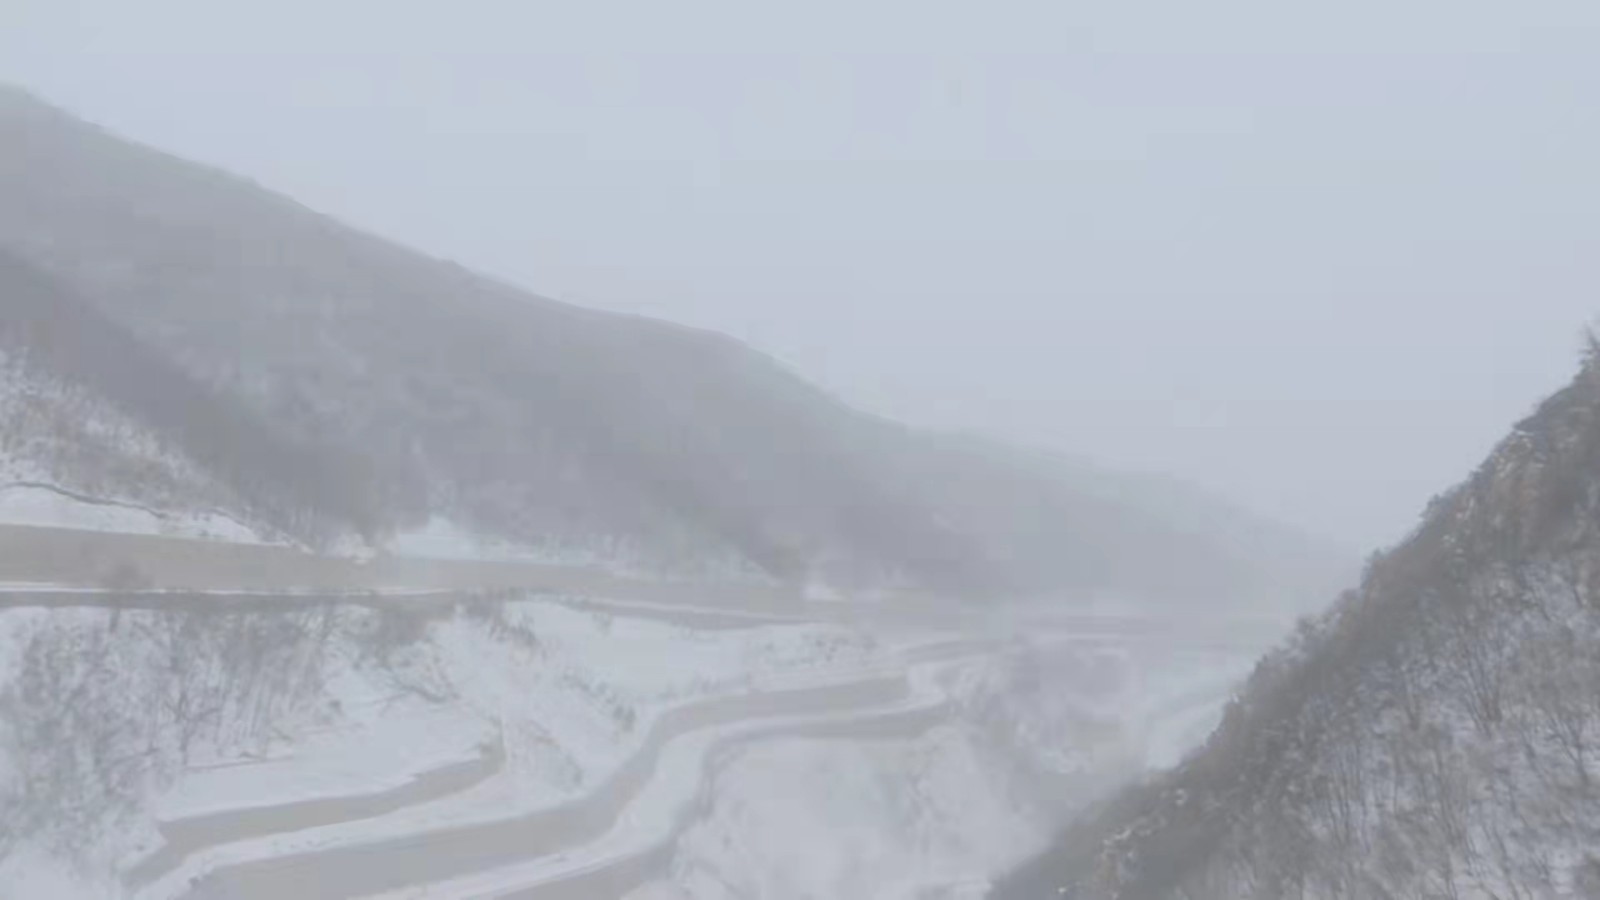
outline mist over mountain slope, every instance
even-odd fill
[[[1125,476],[1095,475],[1093,490],[1073,478],[857,412],[726,337],[656,321],[586,310],[547,300],[371,237],[232,176],[117,139],[18,91],[0,89],[0,248],[74,298],[171,370],[157,427],[254,505],[277,488],[296,518],[377,538],[442,517],[532,547],[585,547],[606,558],[667,569],[716,569],[796,582],[917,587],[972,594],[1104,591],[1137,596],[1251,602],[1323,591],[1337,553],[1317,550],[1315,562],[1214,540],[1206,523],[1239,518],[1222,503],[1189,512],[1125,500],[1103,488]],[[229,417],[219,432],[194,433],[181,409]],[[360,470],[324,494],[317,473],[347,472],[352,459]],[[248,448],[287,465],[242,461]]]
[[[950,506],[961,510],[991,558],[1002,560],[1023,584],[1037,591],[1069,584],[1091,593],[1112,585],[1137,583],[1143,596],[1233,596],[1266,601],[1271,610],[1318,608],[1357,570],[1342,552],[1296,530],[1237,508],[1174,479],[1118,471],[1058,453],[1018,447],[970,434],[929,434],[917,461],[903,471]]]
[[[0,435],[10,486],[50,486],[93,500],[113,498],[147,504],[153,509],[220,511],[241,522],[312,542],[337,530],[360,529],[370,524],[369,484],[354,462],[327,448],[315,449],[288,442],[256,417],[180,371],[60,283],[0,249],[0,356],[7,374],[4,401],[7,426]]]
[[[1600,351],[1595,345],[1578,377],[1518,425],[1468,481],[1433,502],[1410,539],[1373,560],[1361,584],[1261,663],[1205,747],[1178,768],[1124,794],[1062,835],[1055,848],[1000,886],[997,898],[1324,898],[1533,898],[1600,897],[1600,653]]]

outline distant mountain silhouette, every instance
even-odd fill
[[[170,440],[231,490],[254,516],[302,533],[385,535],[441,515],[488,535],[548,548],[585,548],[604,558],[669,570],[706,569],[845,586],[908,586],[978,596],[1096,591],[1179,601],[1301,601],[1330,587],[1339,555],[1268,524],[1273,540],[1240,539],[1238,510],[1148,488],[1149,483],[965,439],[923,432],[858,412],[749,348],[715,333],[559,304],[362,233],[236,177],[118,139],[17,90],[0,90],[0,239],[7,290],[51,335],[53,371],[87,386]]]

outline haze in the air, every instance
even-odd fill
[[[1573,365],[1579,332],[1600,300],[1600,112],[1600,7],[1581,0],[1526,5],[1474,0],[1288,6],[1274,3],[822,2],[785,6],[723,2],[520,3],[513,0],[218,3],[207,0],[10,0],[0,12],[0,75],[119,132],[250,175],[321,210],[561,299],[705,325],[750,341],[865,407],[929,425],[977,428],[1187,478],[1360,548],[1398,537],[1430,494],[1451,482]]]

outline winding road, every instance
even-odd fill
[[[996,623],[993,611],[924,598],[898,597],[861,602],[807,600],[797,591],[774,585],[653,582],[586,568],[517,563],[380,558],[369,561],[317,556],[281,547],[0,524],[0,609],[96,607],[151,610],[269,612],[313,604],[415,605],[447,611],[470,599],[469,593],[510,589],[540,592],[560,602],[613,615],[653,619],[696,629],[748,628],[783,623],[844,622],[886,633],[979,635],[912,646],[881,667],[831,672],[826,678],[698,698],[657,715],[625,761],[585,794],[557,805],[470,820],[428,818],[428,811],[504,774],[505,756],[497,746],[384,791],[220,812],[161,823],[162,847],[124,871],[124,887],[137,900],[330,900],[353,897],[434,898],[495,897],[555,900],[619,897],[665,871],[678,835],[695,820],[719,757],[739,743],[798,735],[857,741],[914,736],[946,719],[948,704],[929,673],[1005,652],[1017,622]],[[1050,615],[1037,628],[1074,640],[1195,640],[1197,635],[1138,616]],[[138,572],[139,585],[114,584],[119,572]],[[297,850],[270,841],[285,835],[296,836]]]
[[[452,792],[443,790],[420,793],[415,789],[212,815],[163,827],[169,845],[128,873],[128,884],[146,897],[334,899],[392,892],[500,870],[515,864],[544,861],[603,838],[658,777],[661,759],[686,738],[711,736],[718,745],[761,737],[808,735],[855,739],[919,733],[942,718],[943,697],[913,685],[910,668],[940,665],[987,652],[983,646],[967,640],[942,645],[918,649],[899,672],[865,671],[843,673],[833,682],[714,696],[669,709],[653,722],[634,753],[599,785],[575,800],[529,813],[274,856],[218,863],[191,885],[179,861],[204,856],[200,851],[234,841],[366,819],[394,811],[397,793],[424,803]],[[593,868],[581,873],[549,877],[551,885],[603,877]],[[629,852],[614,862],[626,870],[636,854]],[[440,896],[465,896],[448,887]]]

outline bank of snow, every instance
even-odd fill
[[[195,511],[174,512],[158,510],[114,498],[89,497],[47,484],[13,482],[0,484],[0,524],[6,524],[201,539],[240,543],[263,543],[267,540],[255,530],[227,515],[215,512]]]
[[[238,494],[174,441],[96,393],[49,374],[14,351],[0,345],[0,523],[254,542],[264,539],[241,512],[249,507]]]
[[[541,551],[493,536],[479,533],[443,516],[433,515],[421,526],[399,532],[382,543],[378,550],[397,557],[444,560],[525,562],[548,564],[591,565],[599,561],[598,555],[572,551],[560,552],[551,550]]]
[[[943,688],[952,701],[948,721],[918,736],[876,741],[787,740],[748,745],[730,756],[717,775],[701,818],[676,842],[668,875],[631,893],[629,900],[710,900],[848,897],[869,900],[984,897],[991,880],[1039,848],[1062,819],[1150,766],[1194,747],[1194,723],[1214,720],[1250,659],[1248,653],[1144,644],[1136,637],[1119,647],[1040,637],[977,664],[948,669]]]
[[[377,555],[430,560],[514,563],[591,568],[611,574],[646,578],[659,581],[707,581],[726,584],[771,584],[771,576],[737,557],[719,553],[682,553],[663,558],[621,538],[596,535],[581,539],[553,540],[538,543],[520,542],[470,525],[437,511],[421,524],[369,541],[349,534],[332,545],[334,554],[364,557]]]
[[[135,868],[163,845],[156,825],[319,798],[357,797],[392,789],[430,771],[484,757],[489,746],[504,756],[498,772],[466,795],[323,835],[327,845],[435,823],[488,818],[577,796],[622,762],[659,711],[698,697],[743,690],[763,677],[793,677],[869,664],[879,651],[871,639],[843,628],[817,625],[775,625],[705,632],[530,599],[468,601],[456,608],[411,603],[384,610],[349,608],[223,614],[89,611],[0,613],[0,629],[15,652],[0,695],[0,797],[8,813],[0,827],[0,884],[86,882],[85,889],[56,896],[106,896],[120,890],[117,872]],[[77,696],[70,710],[51,698]],[[63,744],[82,749],[80,754],[59,754]]]
[[[1039,846],[1045,830],[1034,809],[1014,795],[1014,786],[961,725],[939,726],[921,737],[883,741],[790,740],[753,744],[730,760],[715,779],[712,802],[704,817],[679,840],[671,877],[635,892],[631,900],[766,898],[770,900],[812,897],[913,898],[966,885],[977,891],[992,871]]]

